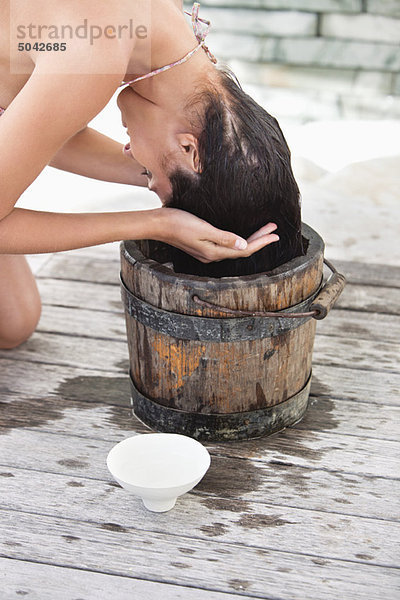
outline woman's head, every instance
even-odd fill
[[[197,136],[200,132],[188,119],[189,111],[181,110],[178,102],[174,102],[170,97],[161,103],[154,102],[136,92],[132,87],[128,86],[119,94],[117,102],[122,114],[123,123],[127,128],[130,140],[127,150],[143,167],[147,172],[149,189],[156,192],[164,204],[172,196],[172,188],[170,178],[170,173],[178,169],[188,174],[196,172],[199,166]]]
[[[277,223],[280,242],[267,247],[255,256],[239,261],[224,261],[225,265],[211,264],[200,267],[209,274],[226,266],[230,275],[238,264],[256,273],[258,259],[264,260],[267,270],[302,253],[299,190],[293,175],[290,162],[290,151],[277,121],[244,92],[228,69],[213,69],[215,76],[204,78],[192,94],[178,107],[173,103],[157,105],[128,88],[120,94],[118,102],[131,135],[131,153],[150,172],[149,188],[156,191],[165,205],[186,210],[206,220],[218,228],[233,231],[245,239],[269,221]]]
[[[300,205],[300,194],[291,168],[289,148],[277,121],[242,90],[239,84],[228,70],[219,70],[219,84],[216,89],[200,90],[191,100],[191,105],[199,107],[198,114],[202,116],[202,126],[198,141],[198,157],[199,167],[196,171],[178,167],[172,170],[169,176],[172,192],[165,205],[186,210],[208,221],[216,227],[232,231],[245,238],[269,221],[276,223],[280,242],[268,246],[252,257],[238,261],[224,261],[225,264],[198,265],[197,273],[209,275],[223,273],[227,275],[243,274],[271,269],[302,253]],[[206,108],[201,112],[202,104]]]

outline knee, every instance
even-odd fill
[[[31,303],[28,309],[25,306],[25,310],[20,310],[13,314],[13,318],[11,319],[0,328],[0,349],[12,349],[17,347],[29,339],[35,330],[40,319],[41,313],[41,302],[40,297],[36,297],[34,303]]]

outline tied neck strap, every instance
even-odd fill
[[[154,76],[173,67],[181,64],[187,61],[196,52],[201,48],[205,51],[209,59],[215,64],[218,61],[205,44],[205,39],[209,32],[211,24],[210,21],[200,18],[198,14],[199,12],[200,4],[196,1],[193,5],[191,13],[184,11],[187,15],[191,16],[191,19],[193,31],[198,42],[198,45],[192,50],[187,53],[184,57],[179,60],[162,67],[156,69],[144,75],[127,82],[122,82],[119,87],[137,82]],[[200,22],[206,25],[205,29],[202,28]]]
[[[199,17],[199,11],[200,5],[197,1],[193,5],[191,13],[184,11],[187,15],[191,16],[192,26],[195,35],[198,42],[199,42],[199,46],[201,45],[209,58],[214,64],[218,62],[214,55],[210,52],[209,48],[205,44],[205,39],[209,32],[211,25],[210,21],[203,19]],[[203,31],[200,22],[206,24],[206,27]]]

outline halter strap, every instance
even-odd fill
[[[184,11],[187,15],[191,16],[192,28],[198,42],[198,45],[192,50],[187,53],[184,57],[179,60],[162,67],[156,69],[146,74],[136,78],[130,81],[121,83],[119,87],[137,82],[154,76],[175,66],[182,64],[191,58],[191,56],[201,48],[205,51],[210,60],[215,64],[218,61],[205,44],[205,39],[209,32],[211,24],[210,21],[203,19],[198,16],[200,5],[198,2],[194,2],[191,13]],[[206,28],[202,29],[200,22],[205,24]]]

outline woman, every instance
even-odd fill
[[[176,66],[126,88],[120,96],[119,103],[131,134],[130,156],[123,155],[119,144],[88,128],[87,123],[102,110],[121,83],[130,81],[143,73],[149,51],[147,42],[138,36],[117,39],[105,34],[90,46],[87,39],[78,38],[68,41],[66,52],[37,51],[25,45],[10,63],[9,48],[17,44],[15,31],[21,31],[21,23],[67,23],[71,30],[80,26],[83,17],[96,20],[96,26],[105,32],[116,17],[123,23],[130,19],[142,24],[147,16],[148,2],[127,0],[111,0],[100,5],[94,0],[79,2],[79,16],[72,4],[59,0],[48,3],[31,3],[0,0],[0,8],[3,18],[0,33],[0,105],[5,110],[0,119],[0,348],[12,348],[26,340],[36,327],[40,314],[40,299],[34,279],[23,254],[61,251],[125,239],[149,238],[166,242],[188,253],[202,263],[249,256],[279,238],[272,232],[276,226],[270,223],[249,237],[247,243],[237,235],[216,228],[186,212],[171,208],[116,213],[72,214],[48,213],[15,208],[18,198],[47,164],[90,177],[134,185],[149,185],[165,204],[175,193],[171,171],[186,174],[202,170],[199,158],[201,152],[196,135],[197,131],[184,108],[195,90],[217,81],[215,68],[195,37],[181,10],[181,3],[170,0],[151,0],[151,69],[165,65]],[[40,42],[52,45],[51,28],[42,26]],[[176,65],[179,57],[188,58]],[[10,15],[10,4],[15,14]],[[146,90],[152,97],[146,98]]]
[[[120,93],[118,101],[131,141],[125,149],[145,166],[150,188],[157,191],[165,206],[183,209],[220,228],[228,228],[247,238],[267,221],[273,221],[278,227],[280,242],[268,245],[248,258],[206,263],[175,249],[172,253],[175,271],[213,277],[244,275],[270,270],[303,253],[300,212],[299,191],[290,165],[290,151],[277,121],[244,92],[228,69],[215,69],[213,55],[205,48],[206,52],[191,57],[184,76],[182,67],[155,76],[136,79]],[[197,23],[198,3],[194,4],[192,20],[199,39],[205,38]],[[170,94],[165,94],[166,83],[170,88]]]

